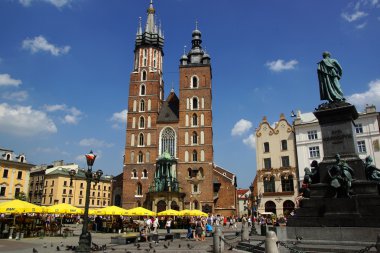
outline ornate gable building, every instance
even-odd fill
[[[280,216],[287,216],[295,208],[295,198],[298,194],[297,183],[296,154],[294,136],[294,129],[285,118],[282,113],[278,122],[271,126],[265,116],[256,131],[256,141],[257,185],[256,187],[259,199],[261,200],[258,204],[258,213],[268,212],[272,212]]]
[[[136,37],[134,67],[130,77],[125,154],[123,174],[123,183],[122,206],[128,208],[139,206],[143,206],[154,211],[160,211],[171,208],[180,210],[185,209],[198,209],[208,212],[214,211],[215,201],[214,195],[220,188],[217,182],[214,183],[213,136],[212,119],[212,96],[211,83],[212,77],[210,57],[202,48],[201,32],[196,28],[192,33],[192,49],[180,58],[179,75],[179,98],[172,89],[166,99],[164,99],[164,86],[162,69],[164,37],[160,27],[155,24],[154,14],[155,10],[151,1],[149,6],[145,29],[142,28],[141,18]],[[228,203],[229,209],[236,204]]]

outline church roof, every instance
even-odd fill
[[[178,122],[179,120],[179,100],[175,93],[174,94],[174,90],[172,90],[165,101],[164,101],[161,109],[158,116],[157,123],[171,123]]]

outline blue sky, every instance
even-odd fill
[[[178,63],[186,44],[188,50],[191,43],[191,34],[197,20],[202,33],[203,45],[211,56],[213,75],[213,99],[214,151],[215,163],[238,175],[238,187],[248,187],[255,174],[254,130],[265,115],[271,123],[277,121],[282,112],[291,121],[290,114],[291,110],[312,111],[320,104],[316,67],[323,51],[327,50],[339,61],[343,68],[341,83],[345,97],[361,111],[366,103],[380,106],[380,2],[376,0],[349,1],[345,0],[286,1],[226,0],[154,0],[154,6],[165,35],[164,79],[167,93],[173,85],[178,95]],[[101,169],[108,174],[119,174],[122,170],[122,159],[125,142],[125,120],[128,97],[129,75],[132,70],[134,42],[139,16],[145,21],[149,0],[0,0],[0,9],[0,147],[11,149],[18,153],[25,153],[28,161],[34,164],[48,164],[55,160],[63,160],[84,165],[83,155],[91,149],[99,155],[95,164],[96,169]]]

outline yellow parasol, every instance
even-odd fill
[[[157,216],[180,216],[180,212],[176,210],[170,209],[157,213]]]
[[[43,209],[39,206],[30,203],[25,201],[17,200],[18,199],[10,201],[1,203],[0,204],[0,213],[9,214],[13,214],[32,213],[41,213]]]
[[[185,216],[198,216],[207,217],[208,215],[208,214],[196,209],[192,210],[185,209],[185,210],[180,211],[180,215]]]
[[[156,213],[147,209],[141,207],[137,207],[135,208],[134,208],[127,210],[127,214],[125,215],[130,216],[155,216],[156,214]]]
[[[54,206],[49,206],[45,208],[44,212],[48,213],[59,214],[83,214],[83,210],[80,208],[78,208],[69,204],[63,203],[62,204],[52,205]]]
[[[110,206],[103,208],[95,210],[94,209],[94,214],[99,215],[127,215],[127,210],[119,207],[117,206]]]
[[[89,215],[96,215],[96,211],[99,209],[89,209],[88,212]]]

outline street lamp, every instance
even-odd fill
[[[79,245],[76,250],[76,252],[87,253],[91,252],[91,235],[88,229],[88,212],[89,208],[90,194],[91,182],[94,181],[96,185],[100,180],[100,179],[103,174],[102,169],[95,172],[92,171],[92,167],[96,159],[96,155],[91,151],[85,155],[87,163],[87,171],[85,171],[86,181],[87,182],[86,193],[85,205],[83,222],[83,226],[79,241]],[[70,170],[69,174],[71,179],[75,176],[76,172],[75,170]]]
[[[249,188],[251,192],[251,221],[252,225],[251,226],[251,230],[249,234],[250,236],[254,235],[258,235],[258,233],[255,226],[254,217],[254,211],[256,207],[254,192],[254,187],[253,183],[252,183]]]

